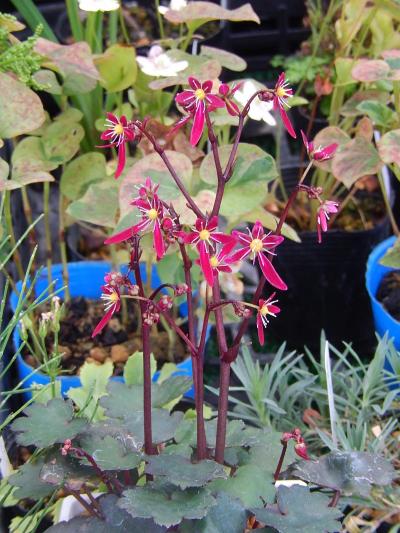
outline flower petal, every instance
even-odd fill
[[[258,338],[261,346],[262,345],[263,346],[265,341],[264,332],[264,327],[263,325],[261,316],[259,312],[257,314],[256,323],[258,335]]]
[[[188,80],[188,82],[190,86],[193,90],[194,91],[202,87],[200,81],[193,77],[189,77]]]
[[[221,108],[225,107],[225,103],[221,98],[216,95],[210,94],[208,94],[206,98],[207,102],[213,107],[211,108]]]
[[[162,233],[159,222],[160,221],[156,220],[154,225],[153,236],[153,245],[156,252],[157,260],[161,260],[165,253],[165,247]]]
[[[235,252],[234,252],[230,258],[231,261],[230,262],[234,263],[238,261],[240,261],[247,257],[251,253],[251,249],[248,247],[245,247],[241,248]]]
[[[110,112],[107,112],[106,115],[107,119],[111,121],[114,124],[118,124],[119,122],[119,118],[118,120],[117,116]]]
[[[196,110],[192,127],[190,139],[191,146],[196,146],[201,138],[203,132],[205,119],[205,114],[204,103],[200,102]]]
[[[297,136],[291,123],[286,112],[283,108],[284,107],[279,106],[280,113],[282,120],[283,123],[291,137],[296,138]]]
[[[92,339],[96,336],[101,332],[112,317],[116,310],[116,306],[112,306],[106,313],[102,318],[95,328],[92,334]]]
[[[268,259],[263,253],[258,253],[257,256],[260,267],[266,279],[270,284],[278,289],[283,290],[287,290],[287,286],[284,282],[280,277],[270,261]]]
[[[185,91],[178,93],[175,98],[175,101],[180,105],[186,107],[184,106],[192,105],[195,101],[195,96],[193,92],[194,91]]]
[[[115,174],[115,179],[117,179],[122,173],[124,169],[126,161],[126,151],[125,144],[123,141],[118,147],[118,165]]]
[[[200,257],[200,265],[202,269],[203,273],[208,285],[213,286],[214,278],[213,274],[213,270],[211,266],[210,261],[207,245],[205,241],[201,241],[198,246]]]

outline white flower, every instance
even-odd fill
[[[154,44],[151,48],[147,57],[137,57],[137,61],[142,71],[149,76],[162,77],[176,76],[178,72],[182,71],[188,67],[188,61],[173,61],[163,50],[160,46]]]
[[[94,12],[97,11],[112,11],[118,9],[120,6],[118,0],[79,0],[79,8],[84,11]]]
[[[187,6],[187,0],[171,0],[169,4],[169,7],[163,6],[159,6],[159,12],[164,15],[168,10],[180,11],[181,10],[185,7]]]
[[[251,119],[259,121],[262,120],[271,126],[276,126],[276,120],[270,112],[273,107],[273,102],[262,102],[257,96],[251,104],[248,115]],[[234,98],[244,107],[252,95],[262,87],[261,85],[247,79],[240,88],[234,94]]]

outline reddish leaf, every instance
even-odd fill
[[[361,137],[352,140],[344,146],[341,147],[335,155],[332,161],[332,171],[334,175],[339,181],[343,182],[348,189],[360,178],[367,175],[376,174],[382,166],[382,162],[376,149],[372,144]]]
[[[391,163],[395,163],[400,166],[400,129],[396,129],[388,132],[382,136],[378,143],[378,148],[379,154],[383,162],[387,164]]]
[[[356,63],[352,70],[352,75],[355,80],[365,82],[369,82],[378,81],[386,78],[390,70],[389,65],[385,61],[381,60],[359,59]]]

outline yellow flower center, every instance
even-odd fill
[[[109,300],[114,303],[115,303],[119,300],[119,296],[118,296],[117,292],[113,291],[113,292],[109,294]]]
[[[195,93],[196,99],[200,100],[204,100],[206,98],[206,94],[204,90],[200,88],[195,91]]]
[[[210,259],[210,263],[213,268],[214,268],[218,267],[219,263],[219,262],[216,256],[212,256]]]
[[[148,209],[147,214],[149,219],[151,220],[155,220],[157,218],[158,214],[156,209],[153,208],[149,210]]]
[[[257,253],[263,250],[263,244],[262,240],[255,238],[257,239],[253,239],[250,244],[250,248],[252,252]]]
[[[287,96],[285,88],[280,86],[276,90],[276,95],[281,98],[283,98]]]
[[[266,304],[262,306],[259,310],[260,314],[263,316],[265,316],[269,314],[268,304],[267,306]]]
[[[204,229],[199,232],[199,236],[200,240],[205,241],[207,241],[210,237],[210,232],[208,230]]]
[[[124,132],[124,130],[122,124],[119,123],[114,126],[114,133],[118,135],[122,135]]]

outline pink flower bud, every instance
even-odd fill
[[[175,286],[175,291],[174,289],[175,296],[180,296],[189,292],[189,288],[187,284],[186,283],[182,283]]]
[[[306,445],[302,439],[303,442],[298,442],[300,443],[295,444],[294,449],[295,449],[295,453],[300,457],[305,460],[310,460],[309,455],[308,457],[307,449]]]
[[[225,83],[222,83],[219,87],[219,93],[223,96],[227,96],[229,93],[230,92],[229,85]]]

